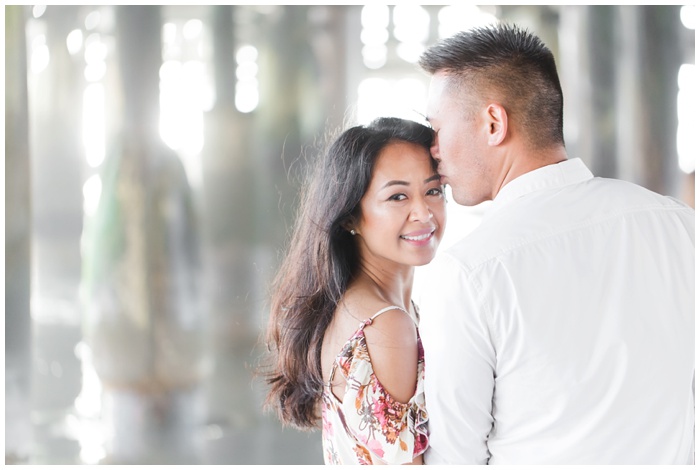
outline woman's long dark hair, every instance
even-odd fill
[[[395,118],[379,118],[368,125],[349,128],[340,135],[318,161],[302,199],[290,245],[272,287],[271,308],[266,337],[271,363],[265,377],[270,387],[266,401],[266,408],[274,408],[283,424],[302,429],[312,429],[318,425],[318,405],[323,389],[321,362],[321,351],[324,335],[338,304],[359,267],[359,253],[355,240],[347,228],[359,215],[360,201],[368,188],[376,158],[391,141],[404,141],[418,144],[429,151],[433,138],[433,130],[416,122]]]

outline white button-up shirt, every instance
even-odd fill
[[[427,269],[420,302],[421,318],[420,331],[425,350],[426,378],[425,390],[431,440],[425,463],[504,464],[690,464],[694,458],[694,210],[677,201],[626,182],[594,177],[580,159],[572,159],[527,173],[508,183],[491,203],[479,227],[461,241],[438,255]]]

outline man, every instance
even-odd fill
[[[427,464],[690,464],[694,459],[694,211],[680,202],[626,182],[594,177],[580,159],[568,159],[563,140],[562,93],[552,53],[538,38],[515,26],[499,25],[460,33],[428,49],[419,64],[431,74],[427,118],[437,133],[432,151],[444,183],[450,185],[456,203],[469,206],[492,200],[479,228],[433,261],[421,305],[421,330],[426,362],[426,401],[430,422],[430,449],[426,455]]]

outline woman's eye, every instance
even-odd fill
[[[390,195],[389,200],[396,201],[402,201],[408,198],[407,197],[405,194],[395,194],[391,196]]]
[[[432,188],[426,193],[429,195],[438,196],[443,194],[443,192],[442,188],[439,188],[435,187],[437,188]]]

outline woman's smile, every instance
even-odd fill
[[[430,242],[434,236],[435,227],[425,229],[416,231],[406,234],[400,235],[400,238],[408,242],[413,245],[420,246],[424,246],[430,243]]]

